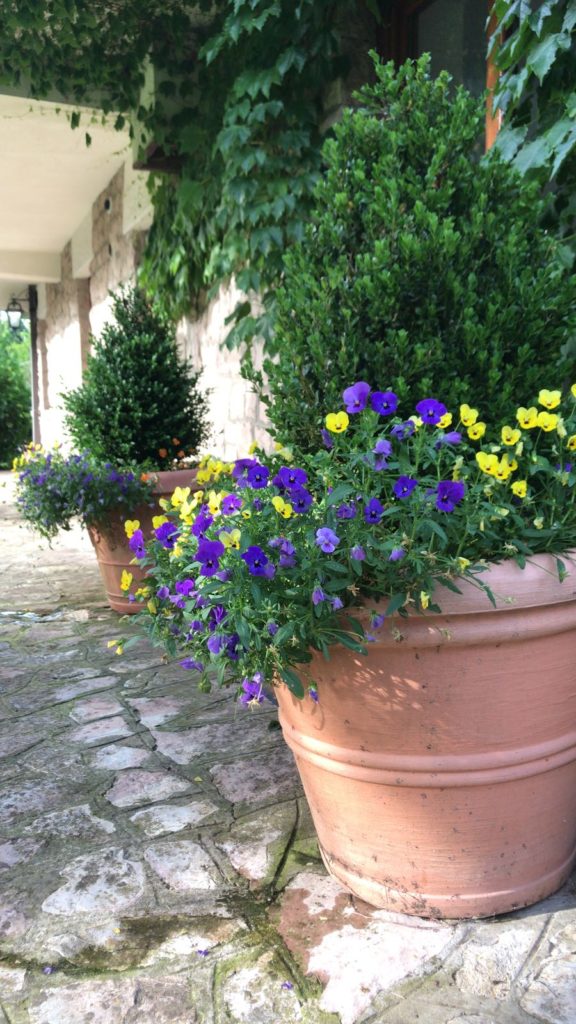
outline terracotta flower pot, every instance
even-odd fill
[[[129,547],[124,525],[126,519],[138,519],[145,537],[151,536],[152,528],[152,518],[163,511],[158,503],[159,499],[169,497],[177,486],[183,487],[194,486],[197,469],[186,470],[162,471],[152,474],[158,479],[153,491],[156,504],[153,508],[143,504],[129,512],[125,510],[112,513],[105,524],[87,526],[88,532],[96,554],[109,605],[114,610],[122,614],[133,614],[140,610],[138,603],[130,602],[120,586],[123,569],[132,573],[136,585],[144,579],[144,572],[136,565],[132,565],[133,553]]]
[[[571,574],[560,584],[553,556],[538,556],[522,571],[513,561],[494,566],[483,577],[498,598],[496,610],[482,591],[463,583],[461,597],[442,588],[436,597],[443,613],[402,618],[394,615],[378,632],[365,658],[339,646],[328,661],[317,655],[311,667],[320,701],[294,699],[285,686],[277,687],[283,733],[296,758],[328,870],[359,896],[375,906],[427,917],[483,917],[530,905],[555,891],[566,879],[576,858],[576,564],[565,560]]]

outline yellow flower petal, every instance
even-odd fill
[[[327,430],[333,433],[341,433],[345,431],[349,424],[349,416],[344,410],[337,413],[331,413],[326,416],[325,423]]]
[[[437,425],[440,429],[444,430],[453,423],[453,417],[452,413],[448,412],[442,416]]]
[[[163,515],[157,515],[152,518],[153,529],[158,529],[160,526],[169,521],[167,516]]]
[[[511,489],[515,496],[522,498],[526,497],[527,489],[527,480],[516,480],[511,485]]]
[[[520,425],[524,429],[534,429],[538,424],[538,411],[536,407],[531,407],[527,408],[523,407],[519,407],[517,410],[516,417]]]
[[[569,450],[574,451],[576,450],[576,435],[571,435],[568,439],[566,446]]]
[[[504,444],[509,446],[513,446],[517,444],[521,437],[521,431],[507,425],[502,427],[501,434],[501,439]]]
[[[124,569],[123,568],[121,576],[120,589],[125,592],[129,591],[131,585],[133,580],[133,574]]]
[[[460,406],[460,420],[465,427],[470,427],[474,425],[478,419],[479,411],[470,407],[467,403]]]
[[[484,435],[486,431],[486,424],[479,421],[470,426],[467,431],[468,435],[471,439],[476,440],[481,439]]]
[[[428,607],[430,602],[430,596],[427,592],[421,591],[420,594],[420,602],[421,606],[425,611]]]
[[[140,527],[140,521],[136,519],[134,520],[126,520],[124,524],[126,535],[129,539],[133,536],[134,532]]]
[[[559,419],[558,414],[556,414],[543,411],[538,413],[537,420],[537,425],[546,432],[550,432],[556,429]]]
[[[561,399],[561,391],[557,390],[551,391],[547,389],[542,389],[539,393],[538,400],[539,404],[544,406],[548,410],[553,410],[559,406]]]

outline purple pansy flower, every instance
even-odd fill
[[[337,519],[351,519],[355,518],[356,514],[356,509],[353,503],[344,503],[337,507],[336,513]]]
[[[316,703],[318,703],[319,699],[319,697],[317,691],[315,687],[309,687],[308,689],[308,693],[312,700]]]
[[[246,483],[247,474],[250,469],[257,465],[257,460],[249,458],[236,460],[232,473],[232,477],[239,482]]]
[[[397,498],[403,500],[409,497],[418,485],[418,481],[416,479],[402,475],[394,485],[393,488],[393,492]]]
[[[392,444],[386,439],[382,438],[377,440],[372,452],[377,455],[388,457],[392,454]]]
[[[263,703],[265,696],[263,692],[263,677],[261,673],[256,673],[252,679],[244,678],[241,683],[243,692],[238,699],[244,706],[259,704]]]
[[[254,489],[260,489],[266,487],[268,483],[269,473],[270,473],[269,468],[256,462],[252,467],[248,469],[247,476],[247,484]]]
[[[371,498],[364,508],[364,518],[367,523],[379,523],[383,516],[384,508],[380,501],[376,498]]]
[[[334,611],[339,610],[343,608],[343,604],[342,600],[338,597],[335,597],[331,599],[331,604]]]
[[[144,538],[142,530],[136,529],[133,533],[128,542],[130,548],[137,558],[144,558],[146,553],[144,543]]]
[[[169,550],[173,549],[179,537],[179,533],[177,528],[173,522],[165,522],[155,529],[154,533],[157,539],[165,549]]]
[[[206,640],[206,645],[209,651],[214,655],[218,655],[226,645],[228,638],[225,634],[218,633],[214,633]]]
[[[379,414],[386,416],[394,413],[398,405],[398,398],[396,394],[390,391],[386,392],[381,392],[375,391],[370,397],[370,403],[373,410]]]
[[[463,482],[459,481],[442,481],[438,483],[436,490],[436,508],[441,511],[449,512],[453,511],[456,504],[461,501],[465,493],[465,486]]]
[[[258,545],[252,545],[240,556],[244,560],[251,574],[255,576],[265,576],[269,575],[269,571],[267,571],[267,567],[271,564],[265,552]]]
[[[191,658],[184,658],[179,664],[185,669],[190,670],[203,671],[204,667],[203,663],[201,661]]]
[[[367,402],[370,391],[370,386],[366,382],[360,381],[350,387],[345,389],[342,396],[346,407],[346,412],[354,414],[362,412],[366,407]]]
[[[312,503],[312,496],[309,491],[303,488],[295,488],[290,493],[289,498],[294,512],[301,514],[305,513]]]
[[[219,558],[225,553],[225,548],[221,541],[210,541],[202,538],[199,543],[196,557],[198,562],[200,562],[202,567],[200,573],[202,576],[209,577],[215,575],[219,568]]]
[[[315,587],[312,593],[312,602],[315,606],[327,599],[327,596],[321,587]]]
[[[462,434],[457,431],[453,431],[441,434],[437,441],[435,442],[434,447],[437,450],[446,445],[456,445],[462,442]]]
[[[321,435],[324,446],[330,451],[334,446],[334,444],[331,433],[324,427],[321,431]]]
[[[209,617],[209,628],[214,631],[226,619],[227,615],[226,609],[220,605],[216,605],[210,610]]]
[[[270,636],[275,636],[278,631],[279,627],[277,623],[273,621],[267,622],[266,629]]]
[[[237,495],[229,494],[222,501],[220,508],[223,515],[228,515],[242,508],[242,500]]]
[[[416,404],[416,411],[424,423],[431,425],[436,425],[443,416],[447,413],[447,409],[445,405],[433,398],[425,398]]]
[[[393,562],[399,561],[403,559],[406,554],[406,550],[402,547],[393,548],[389,556],[388,561]]]
[[[280,489],[291,491],[295,489],[302,489],[307,482],[308,478],[307,474],[302,468],[282,466],[272,482]]]
[[[187,598],[193,590],[195,586],[195,582],[192,578],[187,578],[187,579],[180,581],[175,584],[175,591],[179,594]]]
[[[361,561],[365,560],[366,556],[365,550],[363,549],[361,545],[356,545],[350,549],[350,557],[357,561]]]
[[[340,539],[329,527],[322,527],[316,531],[316,545],[325,553],[332,553],[339,543]]]
[[[372,628],[378,629],[382,626],[385,620],[385,615],[373,612],[371,616],[371,622]]]
[[[203,506],[196,517],[192,526],[191,529],[192,534],[198,538],[203,537],[207,529],[211,526],[214,521],[214,517],[207,512],[207,506]]]
[[[163,600],[167,599],[170,595],[170,591],[167,586],[163,585],[156,591],[156,595],[159,599]]]
[[[391,436],[400,440],[404,440],[413,435],[416,428],[414,422],[411,420],[407,420],[399,424],[394,425],[391,429],[390,434]]]

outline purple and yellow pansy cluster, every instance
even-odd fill
[[[154,523],[154,537],[147,544],[136,521],[126,523],[130,547],[149,577],[133,596],[144,604],[147,631],[173,654],[180,654],[182,667],[198,672],[201,689],[209,689],[213,680],[236,683],[243,703],[260,703],[276,681],[283,680],[297,696],[318,699],[308,668],[312,648],[327,654],[331,645],[338,642],[360,652],[375,640],[388,615],[437,610],[433,593],[439,581],[455,590],[462,575],[480,587],[487,562],[513,557],[522,565],[533,553],[571,548],[576,518],[572,452],[576,450],[576,384],[567,395],[543,388],[534,405],[518,407],[514,420],[491,429],[478,410],[464,403],[450,411],[437,397],[423,397],[403,418],[397,394],[360,381],[343,390],[343,407],[328,413],[320,430],[318,451],[295,462],[289,450],[279,447],[269,457],[257,449],[232,464],[206,457],[199,469],[196,490],[178,487]],[[373,611],[359,621],[359,606]],[[127,573],[123,589],[131,589]]]

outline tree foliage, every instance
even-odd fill
[[[151,305],[140,291],[128,288],[113,298],[113,320],[104,327],[101,337],[95,340],[81,386],[63,396],[68,430],[79,451],[88,453],[99,462],[109,462],[119,467],[137,464],[150,468],[168,468],[177,454],[195,452],[208,435],[206,397],[198,389],[198,375],[179,357],[173,326],[165,316]]]
[[[426,57],[395,72],[392,64],[377,64],[378,84],[360,90],[357,110],[347,110],[324,149],[326,169],[316,189],[315,209],[304,241],[287,253],[284,285],[278,291],[277,358],[265,362],[270,388],[269,413],[280,440],[289,440],[305,450],[316,446],[325,409],[340,409],[342,390],[360,379],[381,390],[392,389],[408,406],[431,394],[457,411],[459,402],[468,402],[495,419],[512,416],[523,398],[560,377],[559,352],[574,328],[576,283],[560,262],[557,244],[539,224],[542,209],[537,184],[528,182],[496,154],[482,160],[477,142],[482,133],[483,107],[460,87],[452,97],[448,74],[431,81]]]
[[[12,332],[6,324],[0,323],[0,468],[9,468],[18,452],[31,438],[32,425],[31,420],[31,396],[29,384],[29,340],[26,332],[17,342]]]
[[[545,0],[536,6],[525,0],[496,0],[493,9],[497,24],[491,43],[497,65],[501,72],[495,96],[496,106],[503,111],[504,120],[495,145],[505,159],[511,160],[520,172],[538,181],[548,196],[547,219],[576,251],[576,0]]]

